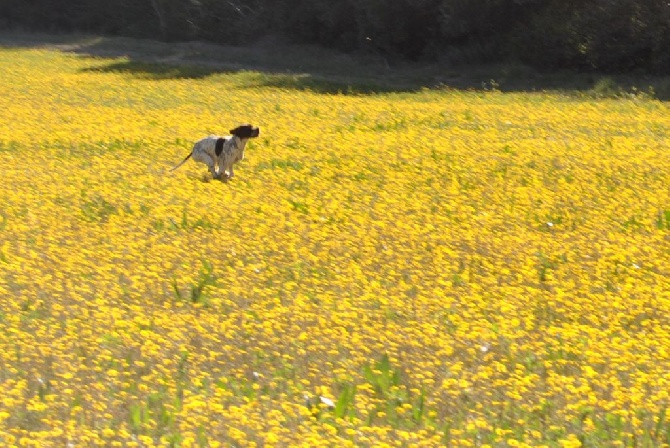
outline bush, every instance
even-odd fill
[[[471,0],[232,0],[223,2],[218,0],[120,0],[113,2],[102,0],[5,0],[0,7],[0,27],[41,31],[79,31],[156,38],[168,41],[198,39],[227,44],[244,44],[269,35],[281,37],[300,43],[313,43],[349,52],[372,53],[386,58],[415,60],[444,58],[464,62],[520,61],[541,68],[584,68],[605,71],[643,70],[647,72],[665,73],[670,67],[670,5],[666,0]]]

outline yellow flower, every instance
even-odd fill
[[[670,342],[663,319],[670,304],[669,256],[670,209],[667,104],[647,99],[596,99],[553,92],[469,92],[441,89],[362,95],[332,94],[295,88],[305,77],[255,72],[218,72],[188,77],[188,69],[146,65],[127,58],[88,58],[54,50],[0,48],[0,106],[10,120],[0,121],[0,295],[0,439],[8,445],[49,446],[58,444],[144,446],[153,444],[275,446],[416,446],[504,444],[550,446],[563,433],[563,446],[579,446],[579,438],[565,433],[565,421],[583,421],[587,434],[601,421],[639,433],[657,426],[670,385]],[[194,141],[208,134],[224,134],[241,119],[261,126],[261,137],[250,141],[230,183],[212,180],[203,166],[190,162],[170,175],[165,171],[188,154]],[[304,395],[329,397],[335,405],[314,407],[305,403]],[[653,444],[668,438],[661,430]],[[542,431],[533,421],[543,415]]]
[[[574,434],[570,434],[567,439],[561,439],[559,442],[563,448],[575,448],[580,447],[583,445],[582,444],[579,440]]]

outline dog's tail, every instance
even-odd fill
[[[177,165],[170,169],[169,172],[172,172],[182,166],[193,154],[193,152],[192,151],[191,153]]]

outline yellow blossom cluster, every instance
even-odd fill
[[[175,73],[123,59],[86,58],[55,51],[0,48],[0,225],[0,446],[573,446],[660,445],[670,442],[670,215],[670,107],[645,98],[597,99],[565,94],[441,91],[352,94],[301,89],[298,81],[256,72]],[[221,134],[246,121],[262,128],[260,137],[251,141],[232,181],[225,183],[209,178],[205,167],[191,161],[172,174],[167,171],[189,153],[193,142],[209,134]]]

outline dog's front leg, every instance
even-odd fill
[[[220,175],[222,180],[226,181],[232,177],[232,164],[226,159],[222,159],[219,164],[220,170]]]
[[[223,157],[216,160],[218,167],[217,175],[217,179],[227,180],[228,175],[227,170],[227,163],[226,159]]]

